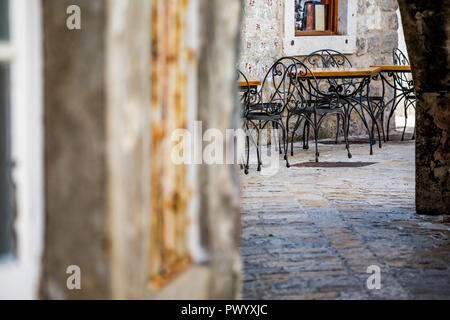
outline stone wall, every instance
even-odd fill
[[[250,79],[263,79],[270,66],[279,58],[285,56],[283,47],[284,29],[284,9],[285,1],[295,1],[293,0],[270,0],[264,1],[244,0],[244,15],[241,36],[241,49],[239,67]],[[368,66],[372,64],[392,64],[392,50],[398,46],[398,19],[396,13],[398,7],[397,0],[357,0],[357,11],[355,19],[357,24],[356,49],[355,54],[349,54],[348,57],[354,66]],[[335,123],[334,119],[329,119],[323,127],[322,135],[331,138],[334,134]],[[353,121],[350,134],[366,134],[365,130],[359,121]],[[379,93],[379,84],[373,83],[373,93]]]
[[[357,66],[366,66],[372,64],[392,64],[392,50],[398,46],[398,36],[397,32],[399,25],[396,11],[398,7],[397,0],[358,0],[357,21],[357,51],[355,55],[350,55],[350,60]]]
[[[263,79],[268,70],[275,60],[283,56],[283,40],[284,18],[284,0],[270,0],[266,1],[256,0],[245,0],[242,25],[241,40],[241,48],[239,66],[240,70],[244,72],[250,79]]]

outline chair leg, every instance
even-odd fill
[[[280,126],[282,129],[283,139],[284,153],[285,151],[284,159],[286,162],[286,167],[289,168],[290,166],[288,159],[288,137],[286,129],[282,123],[283,122],[280,122]]]
[[[267,143],[267,147],[269,147],[269,145],[272,146],[273,143],[275,147],[275,151],[277,151],[277,143],[276,139],[275,141],[270,140],[270,144],[268,144],[268,141]],[[275,130],[276,129],[276,125],[274,121],[272,121],[272,130]]]
[[[374,141],[372,133],[369,129],[368,132],[369,130],[368,134],[369,132],[370,150],[370,155],[373,155],[373,141]]]
[[[297,119],[296,123],[292,132],[291,141],[290,140],[291,148],[291,156],[295,155],[294,154],[294,150],[293,152],[294,146],[294,138],[295,132],[297,127],[298,119]],[[288,128],[286,128],[287,132],[287,137],[289,137],[289,133]]]
[[[319,162],[319,161],[318,157],[319,158],[318,141],[318,128],[314,128],[314,132],[315,138],[314,136],[315,142],[315,162]]]
[[[405,122],[402,135],[401,141],[404,141],[404,138],[407,125],[408,116],[407,112],[408,110],[406,100],[405,98],[404,114],[405,112]]]
[[[381,118],[381,127],[383,139],[384,144],[386,141],[385,131],[384,126],[384,102],[382,106],[381,116],[380,114]]]
[[[374,125],[375,125],[373,121],[371,121],[371,134],[373,138],[374,136]],[[371,141],[371,144],[375,144],[375,141]]]
[[[308,150],[309,148],[309,139],[310,125],[308,121],[305,121],[305,123],[303,133],[303,149]]]
[[[319,162],[319,158],[318,160],[320,153],[319,155],[318,144],[318,138],[319,130],[318,125],[317,116],[318,115],[314,114],[314,130],[315,148],[315,162]]]
[[[346,147],[348,154],[348,158],[352,158],[352,155],[350,151],[350,147],[348,135],[349,131],[348,129],[349,125],[349,121],[350,117],[346,115],[344,115],[343,120],[343,124],[344,136]]]
[[[288,112],[288,115],[286,119],[286,130],[287,144],[289,148],[289,126],[290,116]],[[290,152],[293,153],[293,150]],[[292,139],[292,143],[293,145],[293,141]]]
[[[373,121],[375,124],[376,130],[377,128],[377,133],[379,144],[379,148],[382,148],[381,134],[380,129],[378,123],[378,122],[375,117],[374,115],[373,117]],[[374,138],[374,134],[372,132],[372,134]],[[374,139],[374,143],[375,145],[375,141]]]
[[[302,117],[300,116],[298,116],[296,123],[292,132],[291,141],[291,156],[295,155],[294,154],[293,150],[294,148],[294,141],[295,133],[301,124],[302,120]],[[287,137],[289,136],[287,132]],[[304,144],[304,140],[303,138],[303,142]]]
[[[378,141],[379,143],[379,148],[382,148],[381,133],[380,127],[377,118],[376,120],[377,110],[381,110],[381,101],[380,103],[376,103],[375,100],[373,103],[375,107],[373,108],[375,109],[370,109],[375,111],[373,114],[371,111],[371,116],[373,120],[372,120],[377,130]],[[372,135],[374,136],[374,134],[372,131]],[[375,140],[374,143],[375,145]],[[373,130],[373,127],[372,128]]]
[[[244,172],[247,176],[249,172],[249,165],[250,149],[250,139],[248,135],[249,134],[251,134],[248,132],[246,137],[247,147],[247,156],[246,163],[244,167]]]
[[[303,149],[307,149],[306,146],[306,131],[307,121],[305,121],[305,123],[303,127],[303,133],[302,137],[303,143]]]
[[[294,149],[293,151],[294,147],[294,143],[295,129],[292,133],[291,140],[291,156],[294,156]],[[288,136],[288,133],[287,134]]]
[[[261,163],[262,165],[261,156],[261,151],[260,146],[261,148],[260,139],[260,131],[258,127],[257,130],[257,148],[256,146],[257,152],[257,163],[258,161],[257,171],[261,171]]]
[[[347,119],[347,123],[346,130],[345,134],[347,135],[347,140],[349,136],[349,131],[351,119],[351,117],[350,112],[347,116],[346,114]]]
[[[395,89],[394,91],[394,96],[392,104],[392,107],[388,118],[387,127],[387,139],[385,140],[389,141],[389,130],[391,118],[393,117],[395,111],[398,106],[398,105],[401,100],[400,98],[400,100],[396,102],[397,98],[397,94]]]
[[[371,106],[369,104],[369,112],[368,112],[371,119],[371,130],[372,140],[371,144],[375,145],[376,143],[374,130],[376,127],[379,143],[379,148],[383,147],[382,146],[381,141],[381,136],[379,128],[378,123],[374,114],[373,114]]]
[[[338,144],[338,140],[340,129],[340,114],[337,114],[337,126],[336,135],[335,144]]]

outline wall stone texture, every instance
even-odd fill
[[[244,8],[241,37],[241,49],[239,67],[249,78],[262,80],[263,78],[274,61],[283,56],[284,0],[270,0],[266,1],[246,0],[244,3]]]
[[[262,1],[244,0],[244,13],[241,37],[241,47],[239,69],[245,73],[249,79],[263,79],[268,69],[278,58],[285,56],[283,47],[284,29],[284,11],[285,1],[295,1],[293,0],[266,0]],[[367,66],[375,64],[392,64],[392,50],[398,46],[398,33],[399,23],[396,12],[398,8],[397,0],[357,0],[356,22],[357,26],[356,48],[354,54],[347,55],[354,66]],[[321,132],[321,137],[333,137],[335,133],[336,122],[334,117],[330,117],[322,127]],[[366,130],[360,121],[351,121],[350,135],[367,134]],[[380,93],[380,81],[372,81],[371,88],[372,93]],[[391,130],[395,125],[395,121],[391,121]]]
[[[410,56],[417,96],[417,130],[416,153],[416,207],[418,213],[423,214],[437,215],[450,213],[450,157],[449,153],[450,145],[450,93],[450,74],[449,70],[450,60],[450,26],[448,22],[450,18],[450,8],[447,1],[429,1],[399,0],[407,45]]]

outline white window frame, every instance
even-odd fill
[[[16,237],[16,252],[11,256],[0,261],[0,299],[34,299],[38,297],[38,290],[41,271],[41,259],[43,244],[44,217],[43,212],[43,146],[42,59],[41,0],[9,0],[10,42],[0,42],[0,61],[10,63],[11,87],[10,97],[11,131],[11,155],[14,166],[12,175],[15,188],[16,214],[14,225],[14,230]]]
[[[345,54],[351,54],[356,53],[356,22],[357,0],[338,0],[338,35],[326,36],[295,36],[295,0],[285,0],[284,27],[284,55],[289,56],[302,56],[321,49],[333,49]]]

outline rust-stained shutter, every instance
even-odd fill
[[[167,282],[171,277],[187,267],[191,260],[187,244],[187,231],[189,224],[187,213],[187,205],[190,192],[187,183],[187,169],[185,165],[175,165],[171,160],[171,149],[175,143],[171,141],[171,133],[178,128],[186,128],[186,76],[182,67],[187,57],[182,46],[185,14],[188,1],[182,0],[153,0],[152,39],[152,96],[151,125],[152,129],[151,172],[151,239],[149,269],[152,287],[159,287]]]

